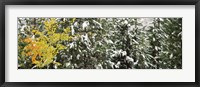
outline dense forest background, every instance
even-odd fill
[[[182,18],[18,18],[18,68],[21,69],[181,69],[182,67]]]

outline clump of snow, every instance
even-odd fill
[[[122,56],[126,56],[127,54],[127,52],[126,51],[122,51]]]
[[[73,42],[69,44],[71,49],[72,48],[74,47],[74,42]]]
[[[71,64],[71,62],[67,62],[66,64],[65,62],[65,67],[69,67]]]
[[[79,24],[80,23],[76,22],[74,23],[74,27],[79,28]]]
[[[114,63],[109,60],[107,62],[109,66],[113,69],[115,64],[116,63]]]
[[[126,56],[126,61],[129,62],[133,63],[134,61],[134,59],[128,56]]]
[[[78,54],[76,58],[77,58],[78,61],[80,58],[80,54]]]
[[[94,20],[93,19],[94,24],[100,29],[103,29],[101,24],[98,22]]]
[[[71,25],[71,34],[74,35],[75,33],[74,27]]]
[[[88,21],[84,21],[82,25],[82,29],[85,30],[87,26],[88,27],[89,26],[89,22]]]
[[[116,67],[114,68],[119,68],[119,67],[121,63],[122,62],[118,61],[117,64],[113,65]]]
[[[103,69],[102,65],[100,63],[97,65],[95,65],[96,69]]]

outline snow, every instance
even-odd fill
[[[124,22],[127,26],[128,22],[126,19]]]
[[[170,57],[171,60],[173,58],[173,54],[171,54]]]
[[[74,42],[70,43],[70,48],[73,48],[74,46]]]
[[[132,39],[135,44],[140,44],[134,39]]]
[[[95,65],[96,69],[103,69],[102,65],[100,63],[97,65]]]
[[[122,53],[122,56],[126,56],[127,54],[126,50],[125,52],[124,50]]]
[[[97,33],[93,34],[92,39],[93,42],[95,42],[95,38],[97,34],[95,34]]]
[[[72,54],[69,58],[70,61],[72,58]]]
[[[106,38],[104,38],[104,41],[108,44],[113,44],[113,41],[109,39],[109,40]]]
[[[75,33],[74,27],[71,25],[71,34],[74,35]]]
[[[90,41],[88,37],[88,34],[87,33],[83,36],[85,37],[85,41],[91,42]]]
[[[75,25],[73,26],[78,28],[78,22],[75,22],[74,24]]]
[[[121,63],[122,62],[118,61],[117,64],[113,65],[116,67],[114,68],[119,68],[119,67]]]
[[[91,45],[89,44],[90,42],[90,40],[87,33],[86,33],[82,35],[81,36],[81,42],[82,42],[87,45]]]
[[[57,69],[57,65],[52,66],[56,69]]]
[[[155,46],[155,50],[158,51],[159,47]]]
[[[113,41],[112,40],[108,40],[107,44],[108,43],[113,44]]]
[[[20,30],[20,32],[24,32],[24,28],[25,29],[27,25],[23,25]]]
[[[64,66],[68,67],[72,64],[69,62],[68,62],[64,64],[66,65]]]
[[[99,40],[98,43],[100,46],[103,45]]]
[[[78,54],[76,58],[79,60],[80,58],[80,54]]]
[[[92,21],[99,27],[97,28],[103,29],[101,24],[98,22],[94,20]]]
[[[35,39],[35,35],[32,35],[31,39]]]
[[[134,65],[137,65],[139,61],[138,59],[135,63],[134,61]]]
[[[89,22],[88,21],[84,21],[82,25],[82,29],[85,30],[85,28],[89,26]]]
[[[182,32],[181,32],[177,35],[180,36],[182,35]]]
[[[146,27],[150,26],[154,26],[153,25],[152,23],[154,18],[142,18],[139,20],[138,21],[142,23],[143,26],[148,26]]]
[[[126,56],[126,61],[131,62],[133,63],[134,61],[134,59],[128,56]]]
[[[84,35],[79,36],[81,37],[81,42],[84,42]]]
[[[144,62],[145,66],[149,67],[147,66],[149,66],[147,62],[145,60]]]
[[[66,55],[61,55],[61,58],[65,59],[69,56]]]
[[[109,65],[112,69],[115,67],[112,67],[116,64],[114,63],[109,60],[107,61]]]

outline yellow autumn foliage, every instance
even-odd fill
[[[31,59],[32,64],[35,64],[37,67],[42,68],[52,63],[58,65],[62,65],[58,62],[55,62],[54,59],[59,51],[62,50],[66,49],[67,47],[60,43],[63,41],[70,41],[72,38],[73,37],[69,35],[69,31],[70,33],[71,31],[70,27],[65,28],[63,33],[56,33],[57,27],[58,29],[58,24],[55,18],[50,18],[50,20],[46,20],[44,23],[44,26],[45,30],[41,32],[39,30],[35,29],[32,30],[32,37],[31,35],[23,40],[23,42],[27,44],[23,49],[24,50],[20,53],[24,56],[30,57]],[[39,35],[39,37],[34,37],[35,35]],[[73,19],[72,21],[73,23],[75,19]]]

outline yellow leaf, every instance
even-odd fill
[[[32,39],[31,38],[28,38],[24,39],[25,44],[26,43],[28,43],[32,42]]]
[[[58,50],[62,50],[65,49],[65,46],[61,44],[57,44],[57,48]]]
[[[67,33],[71,32],[70,28],[68,26],[65,30],[64,28],[64,32]]]
[[[71,22],[72,23],[74,23],[76,19],[77,18],[73,18]]]

